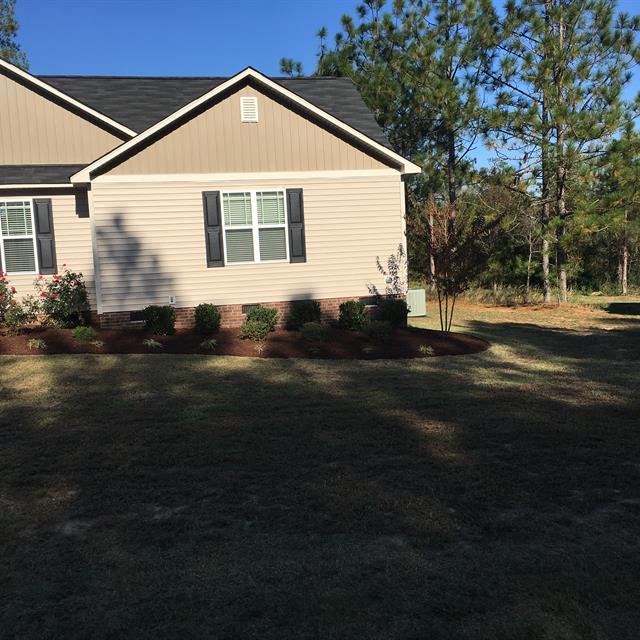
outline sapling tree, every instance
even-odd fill
[[[415,218],[422,221],[419,227],[422,231],[420,241],[433,258],[434,272],[424,275],[429,277],[437,294],[441,331],[450,332],[458,297],[469,288],[470,284],[485,268],[491,242],[492,233],[500,223],[499,216],[488,222],[482,216],[456,215],[453,206],[447,203],[438,204],[431,196],[423,206],[416,208],[419,214]]]

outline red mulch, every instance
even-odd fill
[[[88,342],[75,340],[70,329],[45,328],[33,328],[18,336],[0,336],[0,354],[19,355],[71,354],[86,353],[157,353],[227,355],[278,358],[383,359],[423,357],[419,350],[420,345],[432,346],[434,356],[467,354],[484,351],[490,344],[479,338],[464,334],[444,334],[440,332],[413,328],[396,329],[388,342],[382,343],[371,342],[362,334],[338,328],[332,329],[330,341],[312,344],[301,339],[297,332],[278,330],[271,333],[264,344],[264,350],[260,354],[256,348],[256,342],[239,339],[239,329],[221,329],[214,337],[218,345],[213,351],[200,349],[199,345],[205,338],[192,332],[178,331],[174,336],[152,336],[140,329],[116,330],[98,330],[98,339],[104,342],[104,347],[97,347]],[[26,344],[33,338],[43,339],[48,347],[45,351],[30,349]],[[143,340],[151,337],[164,345],[163,349],[151,349],[143,344]]]

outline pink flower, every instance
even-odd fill
[[[45,293],[44,291],[40,293],[40,297],[46,297],[47,293],[46,295],[46,291]]]
[[[11,288],[11,292],[14,293],[16,293],[16,289],[13,285]]]
[[[56,299],[57,297],[57,295],[52,293],[51,295],[50,293],[50,298],[52,299]]]
[[[12,299],[10,302],[10,304],[15,305],[17,304],[17,301]]]
[[[41,275],[39,275],[37,279],[39,280],[43,280],[45,278]]]

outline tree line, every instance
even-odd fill
[[[421,166],[424,174],[409,179],[408,244],[412,276],[436,276],[437,229],[445,229],[458,246],[473,247],[462,263],[475,263],[464,276],[480,286],[509,285],[521,287],[526,295],[538,288],[547,300],[566,301],[569,289],[624,293],[640,285],[640,215],[637,172],[640,161],[640,138],[634,126],[640,102],[625,95],[640,55],[637,41],[640,19],[619,11],[614,0],[509,0],[499,7],[490,0],[367,0],[355,8],[355,14],[342,16],[341,27],[329,45],[327,28],[319,29],[316,75],[348,76],[356,85],[395,149]],[[289,58],[281,59],[281,71],[288,75],[303,75],[303,65]],[[448,222],[444,227],[437,220],[444,215]]]

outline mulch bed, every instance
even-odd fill
[[[238,329],[221,329],[214,337],[218,344],[213,351],[199,348],[204,337],[192,332],[179,331],[172,336],[153,336],[140,329],[116,330],[98,330],[98,339],[104,343],[102,347],[93,345],[89,342],[76,340],[70,329],[44,328],[32,328],[23,334],[15,336],[0,335],[0,354],[14,355],[78,354],[83,353],[134,354],[157,353],[225,355],[276,358],[373,359],[387,359],[425,357],[419,350],[422,345],[432,347],[432,356],[459,355],[479,352],[489,348],[489,343],[477,337],[458,333],[449,335],[436,331],[413,328],[396,329],[387,343],[372,342],[360,333],[338,328],[332,329],[331,337],[327,342],[311,343],[300,338],[298,332],[278,330],[269,335],[261,351],[256,342],[240,339]],[[28,341],[35,338],[44,340],[47,347],[43,352],[29,347]],[[149,336],[162,343],[163,349],[152,349],[142,343]]]

